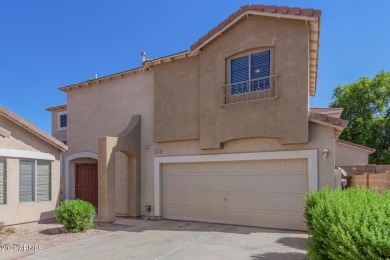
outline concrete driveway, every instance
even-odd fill
[[[46,250],[24,257],[25,260],[30,259],[144,259],[221,259],[302,259],[305,255],[305,249],[302,241],[308,237],[307,233],[239,226],[183,221],[171,221],[167,220],[152,222],[124,219],[118,219],[115,224],[124,226],[123,230],[95,238],[64,245]]]

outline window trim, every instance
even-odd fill
[[[232,84],[231,79],[231,61],[235,59],[242,58],[242,57],[249,56],[249,64],[248,71],[249,81],[252,80],[250,76],[251,68],[250,55],[253,54],[269,50],[270,52],[270,76],[274,75],[274,48],[271,46],[267,47],[265,47],[248,50],[231,56],[226,59],[225,65],[226,69],[226,73],[225,84]]]
[[[19,199],[18,203],[24,203],[43,202],[51,202],[52,200],[52,162],[47,160],[37,160],[27,159],[21,158],[19,161],[19,193],[18,191]],[[29,201],[20,201],[20,163],[21,161],[25,161],[34,162],[33,182],[34,183],[33,192],[33,200]],[[37,200],[37,181],[38,167],[38,163],[40,162],[44,162],[49,164],[49,174],[50,178],[49,185],[49,199],[47,200]]]
[[[7,205],[8,201],[7,190],[8,187],[7,182],[7,158],[5,157],[0,157],[0,161],[3,161],[4,163],[4,170],[3,177],[4,175],[3,186],[3,193],[4,203],[0,204],[0,206],[3,205]]]
[[[57,115],[57,123],[58,131],[62,131],[67,130],[67,126],[65,127],[61,127],[61,116],[63,115],[67,115],[67,111],[60,111],[62,112],[58,112]],[[68,119],[67,120],[68,122]]]

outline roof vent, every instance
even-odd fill
[[[145,63],[146,59],[146,52],[144,51],[141,52],[142,63]]]

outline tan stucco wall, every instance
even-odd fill
[[[17,125],[5,118],[0,116],[0,126],[12,132],[9,138],[0,137],[0,148],[16,150],[40,152],[53,154],[55,156],[55,160],[51,162],[51,169],[52,173],[51,178],[51,201],[31,202],[19,202],[19,158],[6,158],[7,176],[7,203],[4,205],[0,205],[0,221],[4,221],[6,225],[36,221],[52,218],[55,209],[59,202],[60,178],[60,151],[44,141]]]
[[[198,56],[160,65],[154,68],[155,99],[154,114],[155,126],[154,133],[155,141],[171,141],[199,139],[199,95],[198,91],[199,87],[198,60]]]
[[[115,214],[128,215],[128,207],[129,183],[128,157],[124,153],[120,152],[116,152],[115,155]]]
[[[279,151],[314,149],[318,149],[318,157],[319,187],[334,187],[334,183],[333,179],[335,158],[335,147],[334,132],[332,128],[324,126],[314,123],[310,123],[310,141],[308,144],[288,145],[281,145],[277,139],[265,138],[251,138],[231,141],[224,144],[224,149],[208,150],[202,150],[198,141],[169,142],[156,144],[156,149],[162,149],[162,156],[209,154],[232,153]],[[321,156],[324,149],[329,151],[326,161],[322,160]]]
[[[308,123],[307,119],[308,103],[308,67],[309,63],[308,28],[304,21],[254,16],[242,20],[206,46],[199,55],[187,61],[175,61],[155,67],[155,108],[156,112],[155,123],[155,141],[169,141],[194,139],[199,128],[201,147],[204,149],[219,148],[221,143],[231,140],[253,137],[266,137],[279,138],[282,144],[307,143],[308,139]],[[273,99],[253,101],[245,103],[222,106],[221,93],[221,86],[227,83],[227,59],[237,54],[263,48],[272,48],[273,52],[272,59],[273,73],[278,76],[276,82],[277,98]],[[199,127],[196,127],[198,114],[192,110],[199,108]],[[194,81],[198,74],[200,79]],[[190,119],[184,118],[187,113]],[[162,126],[164,129],[156,128]],[[199,102],[199,107],[195,102]],[[187,132],[189,126],[191,130]]]
[[[80,152],[91,152],[98,153],[98,138],[106,136],[118,136],[128,125],[133,115],[141,114],[141,154],[142,158],[141,165],[142,172],[141,177],[141,188],[142,192],[141,201],[141,209],[146,204],[152,204],[153,200],[153,170],[154,154],[153,131],[153,99],[154,95],[153,86],[154,81],[153,76],[153,72],[145,72],[140,74],[104,83],[91,87],[68,92],[67,97],[68,127],[68,140],[69,150],[64,157]],[[72,192],[70,197],[74,198],[74,192]],[[71,171],[70,176],[74,175]]]
[[[67,139],[67,130],[58,130],[58,113],[66,111],[66,109],[60,109],[51,112],[52,124],[52,136],[53,136],[59,140],[62,141],[66,141]]]
[[[336,143],[336,166],[360,166],[367,165],[369,160],[368,161],[369,154],[368,152],[358,149],[347,146],[342,144]]]

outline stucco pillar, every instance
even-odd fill
[[[115,158],[114,147],[116,146],[118,138],[116,137],[103,137],[98,139],[98,207],[98,217],[100,225],[106,225],[111,223],[115,221]]]

